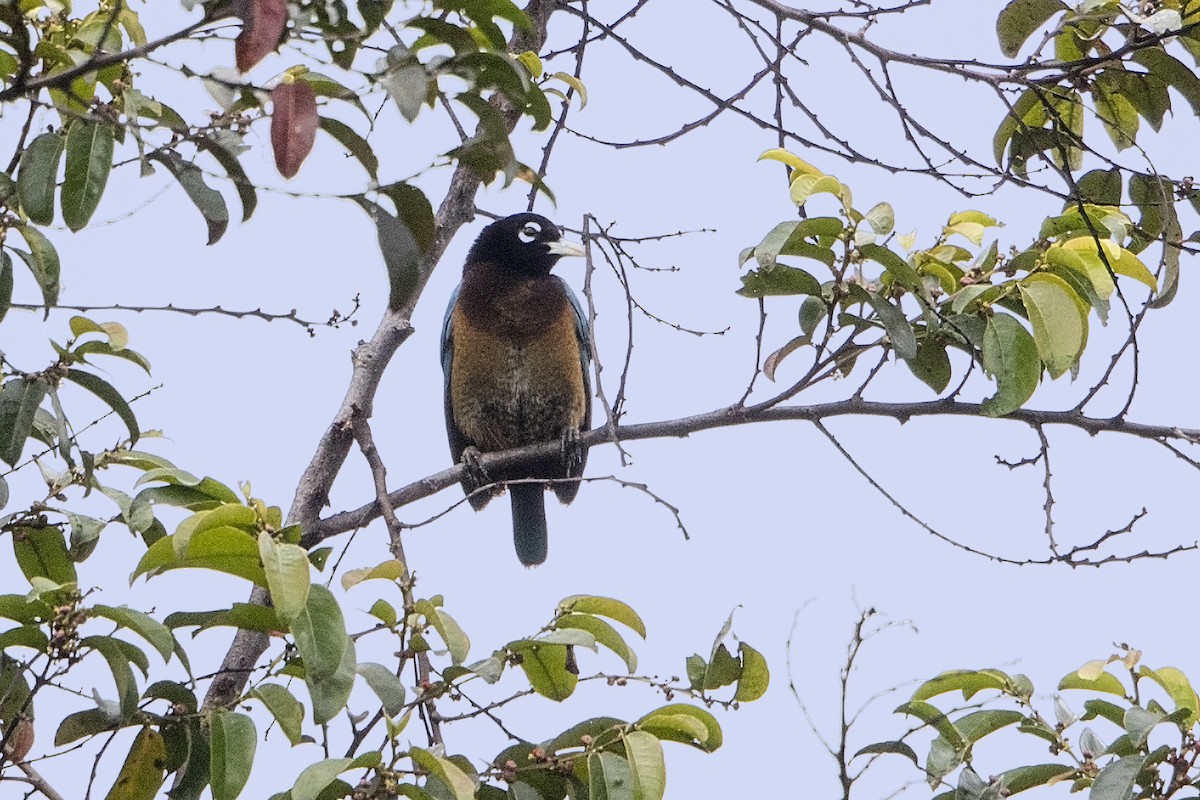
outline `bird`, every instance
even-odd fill
[[[549,546],[543,495],[548,485],[534,481],[579,478],[586,463],[586,451],[579,446],[579,434],[590,427],[592,409],[589,370],[591,355],[589,325],[583,307],[567,283],[550,272],[561,257],[585,255],[581,245],[563,238],[561,230],[546,217],[530,212],[504,217],[485,227],[468,252],[461,282],[450,297],[441,333],[441,358],[444,376],[445,416],[451,456],[467,466],[461,484],[476,512],[507,487],[511,500],[514,544],[519,561],[529,567],[545,562]],[[479,454],[559,439],[559,454],[486,475],[478,466]],[[549,485],[560,501],[569,504],[578,493],[580,481],[563,480]]]

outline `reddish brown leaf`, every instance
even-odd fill
[[[240,0],[235,5],[243,21],[243,28],[235,43],[236,64],[240,71],[247,72],[264,58],[275,50],[279,44],[287,22],[287,0]]]
[[[314,90],[308,82],[299,81],[291,83],[281,83],[272,90],[271,138],[277,169],[286,178],[293,178],[312,149],[319,121]]]

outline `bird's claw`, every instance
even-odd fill
[[[574,477],[581,471],[583,463],[583,450],[580,444],[580,432],[574,428],[568,428],[563,432],[560,443],[560,454],[568,476]]]
[[[463,449],[461,456],[461,460],[471,483],[477,486],[484,486],[493,482],[482,465],[480,460],[482,455],[479,449],[472,445]]]

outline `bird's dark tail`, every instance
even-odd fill
[[[545,513],[543,485],[535,483],[520,483],[510,485],[514,543],[519,560],[527,566],[539,565],[546,560],[548,546],[548,536]]]

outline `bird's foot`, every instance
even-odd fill
[[[461,460],[465,468],[468,480],[473,486],[484,486],[493,482],[480,462],[482,452],[476,447],[472,445],[467,447],[462,451]]]
[[[560,452],[567,476],[575,477],[582,471],[584,452],[580,444],[580,432],[574,428],[568,428],[563,432],[560,443]]]

